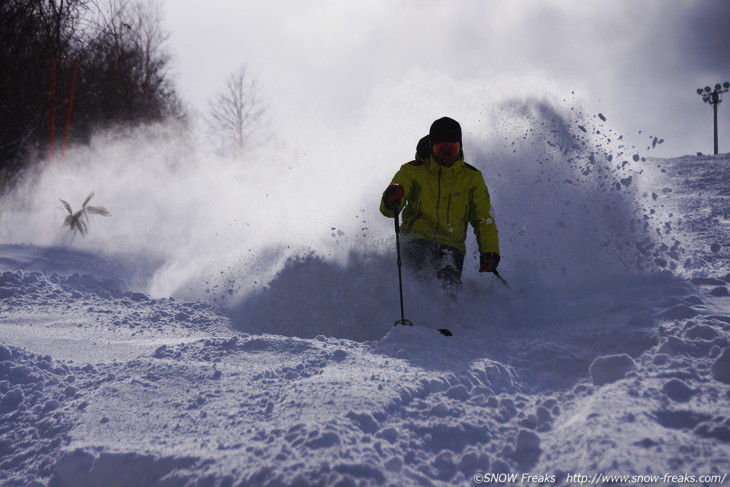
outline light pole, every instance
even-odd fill
[[[717,110],[718,106],[722,101],[722,93],[728,92],[730,88],[730,82],[725,81],[722,85],[717,83],[714,90],[709,86],[697,89],[697,94],[703,97],[703,101],[713,105],[714,119],[714,154],[718,155],[718,133]]]

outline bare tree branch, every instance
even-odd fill
[[[210,132],[218,139],[221,150],[238,155],[243,153],[252,136],[258,129],[266,110],[261,99],[258,82],[249,75],[245,64],[230,75],[227,80],[224,91],[216,95],[210,103],[210,115],[208,122]]]

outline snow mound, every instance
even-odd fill
[[[606,356],[597,358],[590,366],[590,372],[594,385],[599,386],[608,384],[624,378],[630,372],[636,370],[636,365],[633,359],[627,354]]]
[[[39,298],[53,299],[62,294],[68,293],[75,298],[79,298],[85,293],[92,293],[101,298],[122,297],[126,291],[126,283],[111,278],[100,278],[94,275],[74,273],[68,276],[60,276],[54,273],[49,277],[39,272],[7,271],[0,274],[0,298],[12,298],[7,303],[12,305],[21,306],[26,303],[33,302]]]

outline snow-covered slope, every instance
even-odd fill
[[[233,265],[218,271],[224,280],[202,277],[197,288],[159,297],[150,283],[170,272],[170,262],[90,249],[8,244],[0,248],[0,485],[32,487],[374,485],[470,485],[498,481],[511,485],[578,485],[586,475],[592,484],[722,484],[730,470],[730,316],[728,251],[730,156],[633,160],[633,176],[626,176],[620,163],[604,166],[617,185],[553,179],[563,171],[550,166],[524,176],[543,205],[517,223],[517,215],[531,208],[496,189],[515,182],[517,171],[492,174],[506,251],[504,273],[514,292],[487,276],[467,273],[465,294],[455,303],[406,281],[406,314],[420,326],[392,328],[397,312],[393,256],[389,244],[370,252],[353,252],[343,263],[308,254],[276,263],[274,276]],[[253,290],[220,283],[247,269],[253,279],[266,280]],[[597,243],[586,236],[600,214],[613,224]],[[447,339],[434,330],[445,325],[455,334]],[[549,217],[553,230],[540,226]],[[595,160],[589,173],[601,172]],[[539,243],[530,236],[542,231]],[[559,193],[555,202],[546,191]]]

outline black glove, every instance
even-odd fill
[[[492,252],[488,252],[480,254],[480,267],[479,272],[492,272],[496,271],[500,261],[500,254]]]
[[[387,188],[383,194],[383,199],[384,207],[389,210],[394,211],[398,210],[405,195],[404,189],[402,185],[398,184],[392,184]]]

